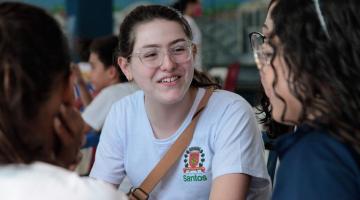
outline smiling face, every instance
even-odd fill
[[[175,63],[173,58],[171,58],[169,54],[180,47],[188,43],[188,38],[184,32],[182,26],[177,22],[161,19],[154,19],[154,20],[137,25],[133,31],[135,38],[134,49],[128,62],[124,62],[125,58],[122,58],[119,64],[126,75],[128,79],[134,79],[138,86],[143,90],[148,101],[158,102],[162,104],[174,104],[180,102],[188,92],[194,74],[193,59],[193,55],[190,55],[190,58],[183,62],[179,63]],[[149,53],[159,52],[163,58],[162,64],[158,66],[151,66],[144,64],[144,57],[153,55]]]
[[[281,43],[278,37],[274,36],[271,41],[272,45],[276,48],[276,53],[272,62],[272,67],[270,63],[268,65],[261,68],[260,72],[262,85],[263,85],[265,92],[269,99],[271,104],[272,110],[272,117],[277,121],[283,123],[298,122],[301,111],[302,106],[298,99],[291,93],[289,88],[292,83],[289,74],[289,70],[287,65],[285,61]],[[270,7],[262,31],[265,37],[265,38],[269,38],[273,30],[274,25],[271,17],[271,13],[276,3],[273,3]],[[264,49],[265,53],[272,52],[274,52],[274,50],[269,43],[268,39],[265,39]],[[273,87],[274,81],[276,83]],[[283,114],[285,116],[282,118]]]

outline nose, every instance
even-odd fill
[[[170,57],[169,53],[165,53],[163,57],[163,60],[160,66],[160,69],[164,71],[173,71],[175,69],[176,65],[176,63],[172,61],[171,57]]]

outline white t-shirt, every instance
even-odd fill
[[[250,105],[239,95],[223,90],[216,90],[211,97],[197,124],[193,138],[189,146],[180,159],[172,168],[151,193],[151,199],[169,200],[184,199],[208,199],[212,180],[222,175],[233,173],[243,173],[252,176],[249,193],[247,199],[269,199],[271,189],[264,158],[264,148],[260,132]],[[193,114],[206,90],[200,88],[190,112],[178,130],[171,137],[164,139],[156,139],[154,135],[144,107],[144,91],[139,91],[115,103],[110,111],[103,128],[94,164],[90,176],[114,184],[120,184],[126,175],[134,186],[139,186],[145,178],[191,121]]]
[[[193,18],[187,15],[184,15],[184,17],[187,21],[192,31],[193,37],[193,38],[192,42],[196,44],[197,46],[197,54],[195,58],[195,65],[194,63],[195,68],[201,71],[202,71],[202,36],[201,31],[197,24],[196,23]]]
[[[82,115],[85,122],[96,131],[100,131],[104,123],[106,117],[113,103],[128,95],[129,95],[138,90],[139,90],[135,83],[129,82],[127,83],[120,83],[108,86],[101,91],[85,109]]]
[[[0,167],[0,198],[6,200],[84,200],[124,200],[128,198],[121,192],[114,189],[110,186],[90,178],[81,178],[75,173],[56,166],[40,162],[28,165],[8,165]]]

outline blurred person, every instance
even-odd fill
[[[203,68],[202,63],[202,34],[200,29],[194,19],[194,18],[199,17],[202,15],[202,11],[201,0],[178,0],[171,6],[174,8],[180,11],[184,16],[190,26],[192,33],[193,37],[192,41],[197,47],[197,54],[195,58],[195,62],[194,65],[196,69],[201,71],[205,69]]]
[[[298,199],[358,199],[360,195],[360,130],[359,122],[360,116],[360,62],[359,58],[360,48],[360,2],[356,0],[272,0],[261,33],[255,32],[250,34],[250,39],[261,77],[262,84],[270,103],[272,118],[278,122],[289,125],[296,125],[296,129],[293,133],[283,135],[277,139],[275,146],[280,158],[280,164],[277,174],[273,198],[277,200]]]
[[[142,90],[124,98],[114,104],[108,115],[103,128],[94,164],[90,176],[118,187],[126,175],[131,184],[137,188],[191,122],[193,118],[197,113],[197,107],[204,95],[207,87],[220,87],[205,75],[194,68],[194,58],[197,53],[196,45],[191,42],[192,36],[189,25],[181,13],[169,7],[155,5],[151,6],[139,6],[127,15],[120,27],[118,54],[118,63],[128,80],[133,80]],[[251,106],[243,98],[236,94],[222,90],[216,89],[211,96],[198,121],[191,142],[167,174],[150,194],[150,199],[220,199],[224,200],[237,199],[268,199],[270,195],[270,182],[266,169],[263,154],[263,144]]]
[[[86,123],[85,132],[87,132],[92,129],[99,131],[101,130],[107,114],[112,104],[123,97],[135,92],[139,88],[132,82],[128,82],[127,78],[119,68],[115,66],[113,54],[116,49],[118,42],[117,36],[106,36],[94,39],[94,40],[90,46],[90,53],[89,62],[91,66],[90,80],[97,94],[93,99],[87,99],[90,95],[85,82],[81,75],[80,71],[77,66],[74,66],[76,73],[76,82],[80,89],[80,94],[84,102],[88,102],[88,106],[86,103],[82,116]]]
[[[85,107],[89,105],[93,98],[97,94],[94,90],[93,86],[89,80],[91,70],[91,66],[89,62],[90,54],[90,46],[93,40],[93,39],[79,39],[75,40],[70,40],[70,49],[73,42],[75,45],[75,52],[76,56],[72,59],[77,61],[71,64],[71,66],[74,76],[75,74],[75,80],[74,78],[75,84],[75,106],[82,112]],[[69,38],[67,39],[71,39],[70,35]]]
[[[0,4],[0,102],[0,197],[7,200],[28,199],[44,200],[49,199],[87,199],[125,199],[123,194],[114,190],[103,183],[90,179],[82,179],[76,174],[66,169],[74,169],[79,160],[79,151],[83,138],[82,130],[83,122],[78,112],[72,107],[73,95],[69,51],[66,40],[55,20],[42,9],[21,3],[7,3]]]

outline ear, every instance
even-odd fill
[[[133,79],[132,73],[128,62],[126,58],[122,57],[118,57],[117,61],[118,65],[127,78],[129,80],[127,81],[132,81]]]
[[[111,79],[117,79],[118,78],[117,71],[117,70],[113,64],[112,66],[111,66],[105,70],[108,72],[108,73]]]

